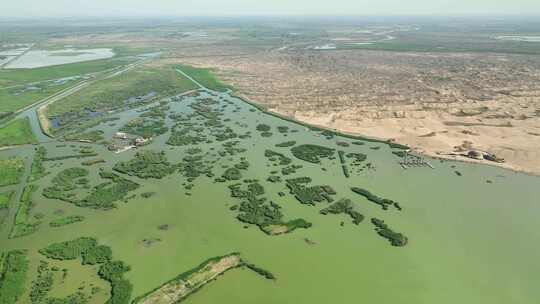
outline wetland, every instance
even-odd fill
[[[537,286],[540,232],[535,215],[539,212],[539,178],[498,168],[427,158],[434,166],[403,169],[399,164],[404,147],[383,141],[348,136],[273,116],[237,97],[206,70],[176,66],[193,77],[189,79],[169,68],[143,67],[109,82],[124,91],[116,92],[100,82],[90,86],[50,107],[49,119],[59,118],[60,124],[52,126],[52,139],[34,128],[39,145],[23,145],[0,151],[1,176],[0,193],[6,193],[0,208],[0,241],[2,252],[0,290],[9,289],[2,303],[74,303],[173,303],[162,298],[172,297],[185,303],[287,303],[294,298],[296,303],[353,303],[360,301],[387,303],[511,303],[517,291],[522,303],[534,303],[540,296]],[[166,81],[156,79],[148,84],[146,75],[166,74]],[[109,149],[113,146],[131,147],[125,150]]]

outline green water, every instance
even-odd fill
[[[189,297],[184,303],[363,303],[539,303],[540,289],[536,286],[540,279],[540,225],[537,218],[540,213],[540,178],[486,166],[430,160],[435,168],[414,168],[403,171],[387,144],[366,142],[363,146],[337,147],[336,142],[353,140],[337,137],[328,139],[316,132],[258,111],[251,112],[252,107],[224,93],[213,99],[231,101],[221,118],[231,118],[226,124],[240,134],[251,131],[252,138],[241,140],[240,146],[248,151],[231,157],[208,156],[219,160],[213,171],[218,177],[224,170],[220,165],[233,165],[245,156],[251,165],[243,178],[259,180],[266,190],[266,197],[281,205],[285,220],[303,218],[313,223],[313,227],[278,236],[268,236],[252,225],[247,228],[235,218],[237,213],[228,209],[239,201],[231,197],[226,183],[216,183],[204,176],[198,178],[189,197],[181,185],[187,179],[176,173],[161,180],[129,178],[143,185],[136,193],[155,191],[156,195],[148,199],[138,197],[126,203],[119,202],[117,209],[106,211],[83,209],[67,203],[42,197],[41,191],[61,169],[80,165],[81,161],[73,159],[46,163],[50,174],[39,181],[41,188],[34,195],[35,207],[32,212],[46,214],[38,233],[16,239],[6,238],[16,209],[13,203],[8,219],[0,228],[0,249],[29,248],[33,276],[40,257],[37,250],[51,243],[73,239],[82,236],[93,236],[113,249],[114,258],[124,261],[133,268],[126,276],[134,286],[133,297],[142,294],[211,257],[238,251],[249,261],[270,271],[278,278],[274,281],[266,280],[250,271],[239,269],[231,271]],[[348,197],[366,218],[359,226],[353,225],[346,215],[320,215],[319,210],[327,206],[326,201],[315,206],[302,205],[290,194],[284,183],[273,184],[265,180],[274,169],[264,156],[265,148],[285,154],[304,167],[286,178],[310,176],[314,185],[331,185],[337,192],[336,199]],[[295,139],[298,144],[316,144],[350,152],[363,152],[376,169],[353,172],[348,179],[343,176],[339,159],[323,160],[321,165],[308,163],[295,158],[288,148],[276,148],[274,144]],[[410,242],[404,247],[392,247],[387,240],[377,235],[369,220],[372,216],[382,219],[393,229],[406,235]],[[130,160],[137,150],[115,154],[96,144],[94,149],[108,162],[90,167],[92,183],[98,183],[98,167],[111,168],[116,162]],[[365,188],[380,196],[399,201],[404,211],[385,210],[348,190],[352,186]],[[179,162],[186,154],[187,147],[171,147],[165,144],[168,133],[157,137],[146,149],[165,150],[171,164]],[[86,221],[58,228],[49,228],[47,224],[59,208],[67,215],[85,215]],[[107,139],[138,112],[131,110],[114,115],[120,118],[114,127],[104,124],[94,128],[103,130]],[[170,113],[190,113],[189,104],[196,99],[190,97],[171,104]],[[74,147],[56,147],[57,142],[45,143],[50,156],[73,154]],[[0,152],[0,156],[25,155],[29,166],[33,146]],[[99,282],[86,268],[73,266],[72,275],[83,280]],[[272,126],[273,137],[264,138],[254,129],[259,122]],[[55,286],[55,294],[68,294],[75,291],[73,286]],[[285,136],[277,131],[276,126],[286,126],[299,131]],[[221,146],[220,142],[198,145],[206,152]],[[144,247],[143,240],[157,238],[162,241]],[[94,297],[93,302],[102,304],[105,294]],[[170,226],[165,232],[156,228],[162,223]],[[27,295],[20,303],[29,303]],[[280,191],[287,193],[283,198],[278,195]],[[304,238],[316,242],[309,245]],[[212,97],[204,92],[200,97]],[[244,129],[236,123],[248,125]]]

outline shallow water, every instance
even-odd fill
[[[498,40],[513,41],[532,42],[540,42],[540,36],[525,36],[511,35],[509,36],[497,36],[494,38]]]
[[[114,56],[113,50],[109,48],[98,48],[94,49],[71,49],[55,50],[51,51],[47,50],[31,50],[18,58],[5,65],[4,68],[11,69],[23,69],[43,67],[57,65],[87,61],[110,58]]]
[[[318,132],[308,130],[303,126],[262,113],[240,100],[223,93],[220,103],[231,102],[224,111],[224,118],[231,118],[225,124],[240,134],[251,130],[252,137],[241,141],[240,146],[247,149],[246,153],[220,158],[213,171],[218,177],[222,172],[221,165],[233,165],[245,156],[251,165],[243,178],[260,180],[269,199],[281,205],[285,220],[301,217],[313,223],[313,227],[278,236],[267,236],[255,226],[245,227],[228,208],[240,202],[231,197],[226,183],[216,183],[204,176],[197,179],[189,197],[181,184],[187,180],[176,173],[161,180],[129,178],[144,185],[136,192],[156,191],[156,195],[148,199],[136,198],[109,211],[90,210],[42,197],[39,190],[33,197],[36,206],[33,212],[43,212],[48,220],[56,209],[63,209],[66,215],[85,215],[86,221],[59,228],[50,228],[44,223],[36,234],[17,239],[7,239],[9,225],[4,224],[0,231],[1,248],[29,248],[33,265],[37,265],[40,256],[36,251],[51,243],[83,236],[96,236],[101,243],[111,246],[115,258],[126,262],[133,268],[126,276],[134,285],[134,297],[142,294],[211,257],[238,251],[248,260],[270,271],[277,277],[277,281],[268,281],[249,271],[237,269],[220,277],[187,299],[184,303],[360,303],[537,303],[540,293],[536,283],[539,279],[540,232],[537,215],[540,211],[540,178],[486,166],[430,160],[436,169],[422,168],[402,169],[387,144],[367,142],[363,145],[338,146],[335,142],[354,140],[337,137],[328,140]],[[314,185],[330,184],[338,193],[335,198],[350,198],[366,219],[357,227],[344,215],[320,215],[318,211],[329,204],[324,202],[314,206],[301,205],[288,191],[284,183],[273,184],[265,180],[274,169],[263,155],[266,148],[285,154],[304,167],[286,178],[310,176]],[[294,158],[288,148],[278,148],[273,145],[289,140],[331,147],[341,151],[365,153],[376,169],[353,173],[349,179],[344,177],[338,159],[322,161],[322,165],[308,163]],[[393,229],[406,235],[410,240],[406,247],[394,247],[377,235],[369,221],[371,217],[381,218]],[[377,195],[399,201],[404,211],[385,210],[350,191],[351,186],[366,188]],[[116,162],[132,159],[135,150],[115,154],[100,146],[94,147],[108,163],[92,167],[91,181],[97,181],[97,167],[111,168]],[[165,150],[171,164],[179,162],[189,147],[171,147],[165,144],[168,134],[157,137],[146,149]],[[42,187],[48,185],[57,172],[65,168],[79,166],[81,161],[71,159],[47,164],[51,173],[40,181]],[[103,130],[107,139],[138,112],[131,110],[113,115],[120,118],[114,127],[105,124],[92,128]],[[196,101],[192,97],[171,103],[170,113],[191,113],[190,103]],[[55,142],[45,144],[51,157],[73,153],[73,147],[57,147]],[[261,137],[254,127],[260,123],[271,125],[273,137]],[[0,157],[17,154],[31,155],[32,146],[18,150],[0,151]],[[206,152],[222,147],[220,142],[197,145]],[[276,126],[287,126],[296,133],[280,134]],[[143,246],[142,239],[161,238],[150,247]],[[171,226],[166,232],[156,229],[162,223]],[[281,191],[288,193],[283,198],[277,194]],[[219,98],[203,93],[201,97]],[[167,124],[171,127],[174,121],[167,119]],[[316,243],[307,244],[305,237]]]

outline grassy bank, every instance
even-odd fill
[[[392,148],[402,149],[405,150],[410,148],[400,144],[382,140],[356,135],[349,134],[340,132],[335,130],[321,127],[310,124],[300,121],[296,120],[293,118],[286,116],[270,111],[265,107],[261,105],[255,103],[239,95],[233,94],[233,97],[237,98],[249,104],[264,113],[283,120],[286,121],[298,124],[315,131],[328,132],[332,133],[334,135],[356,140],[366,141],[370,142],[379,143],[383,143],[388,145]]]
[[[37,140],[34,135],[31,129],[30,122],[28,118],[24,118],[15,120],[9,123],[2,128],[0,128],[0,147],[5,146],[17,145],[28,144],[36,144]]]
[[[178,68],[187,74],[198,82],[205,87],[211,90],[223,92],[233,88],[230,86],[225,84],[216,78],[212,70],[203,68],[197,68],[187,65],[179,65]]]
[[[124,73],[113,78],[98,81],[76,93],[49,105],[46,112],[49,119],[56,119],[62,129],[78,121],[99,116],[113,110],[127,106],[129,107],[154,100],[158,98],[175,95],[191,90],[196,89],[195,84],[183,77],[179,77],[177,72],[171,67],[142,67]]]

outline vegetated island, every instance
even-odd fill
[[[239,183],[228,186],[231,192],[231,197],[242,200],[238,212],[237,219],[243,223],[256,225],[264,232],[269,235],[277,235],[291,232],[299,228],[309,229],[313,224],[301,218],[288,221],[283,220],[284,215],[281,211],[281,206],[273,202],[267,202],[267,198],[261,196],[265,194],[264,187],[257,182],[253,182],[244,187]]]
[[[395,232],[389,228],[387,224],[382,220],[376,218],[372,218],[371,220],[372,224],[376,227],[375,229],[378,234],[382,237],[386,238],[391,244],[393,246],[401,247],[406,245],[408,242],[408,238],[404,235],[400,233]]]
[[[245,267],[252,270],[268,279],[275,279],[274,275],[267,271],[252,264],[248,263],[242,259],[240,253],[235,252],[227,255],[210,258],[195,268],[183,273],[153,290],[135,299],[132,304],[164,304],[179,303],[198,290],[221,275],[228,271],[236,268]]]
[[[351,190],[355,193],[365,197],[368,200],[372,202],[381,206],[383,210],[387,210],[389,206],[393,206],[398,210],[402,211],[402,208],[398,202],[389,199],[378,197],[377,195],[373,194],[369,191],[368,190],[356,187],[351,187]]]
[[[109,282],[111,287],[110,296],[106,304],[128,304],[131,298],[132,286],[130,282],[122,276],[124,273],[130,270],[130,267],[121,261],[112,261],[112,249],[107,246],[98,244],[96,239],[89,237],[81,237],[73,240],[59,243],[51,244],[45,248],[38,250],[40,254],[50,259],[59,260],[72,260],[81,259],[81,265],[94,265],[98,266],[98,276],[102,279]],[[38,278],[34,281],[31,293],[32,303],[85,303],[88,296],[83,294],[79,291],[63,299],[51,298],[48,295],[53,283],[53,279],[51,271],[46,262],[42,262],[39,268],[38,274]]]
[[[352,222],[356,225],[363,221],[364,217],[360,212],[353,210],[353,205],[350,199],[340,199],[340,200],[327,207],[320,210],[320,213],[324,215],[331,214],[346,214],[350,216],[352,220]]]

